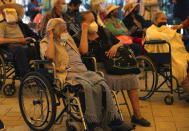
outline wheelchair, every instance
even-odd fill
[[[62,83],[59,78],[56,77],[55,64],[48,60],[34,60],[33,62],[34,68],[33,72],[28,73],[23,79],[20,87],[18,97],[19,95],[19,105],[23,118],[26,123],[32,130],[41,131],[46,131],[50,129],[54,124],[59,124],[63,121],[63,117],[66,115],[67,116],[66,125],[67,129],[71,131],[79,131],[81,127],[78,124],[78,122],[82,123],[84,130],[88,130],[87,125],[85,121],[80,102],[78,96],[82,89],[80,85],[73,86],[67,83]],[[86,63],[88,69],[96,71],[96,58],[85,57],[82,62]],[[58,115],[57,113],[57,109],[62,103],[64,107]],[[50,68],[44,68],[46,64],[51,65]],[[103,76],[103,74],[99,71],[99,75]]]
[[[2,89],[3,94],[8,97],[10,97],[14,95],[16,91],[15,85],[15,81],[18,80],[20,80],[20,78],[17,74],[15,68],[15,61],[13,57],[12,53],[11,53],[7,50],[7,46],[5,45],[1,45],[0,48],[0,89]],[[38,44],[38,42],[33,39],[28,39],[29,44],[27,45],[30,46],[34,46]],[[6,84],[7,79],[8,80],[12,80],[12,82],[8,84]],[[37,52],[36,53],[37,55]]]
[[[174,103],[173,92],[178,93],[178,96],[180,100],[181,98],[181,94],[184,93],[184,92],[180,85],[179,84],[177,79],[173,76],[172,72],[171,53],[171,47],[169,42],[162,40],[154,40],[152,41],[146,41],[144,44],[144,46],[149,44],[153,46],[154,45],[160,45],[165,44],[163,45],[168,45],[169,49],[168,52],[156,53],[152,53],[145,51],[143,56],[140,56],[136,57],[141,72],[138,76],[139,81],[140,85],[140,90],[139,97],[141,100],[145,100],[149,98],[156,92],[162,92],[169,93],[164,99],[165,104],[170,105],[171,105]],[[176,88],[174,91],[173,86],[173,80],[177,81],[176,82]],[[168,87],[168,90],[164,88],[162,89],[163,86]],[[160,79],[160,75],[163,79],[161,81]],[[160,89],[161,87],[161,91]]]

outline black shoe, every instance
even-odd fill
[[[109,126],[112,128],[112,131],[130,131],[135,129],[135,125],[130,125],[124,122],[121,123],[123,124],[117,125],[113,125]]]
[[[3,123],[0,119],[0,130],[3,130],[5,128]]]
[[[149,127],[150,126],[150,122],[149,122],[145,119],[144,118],[138,119],[134,116],[132,116],[131,121],[133,123],[138,124],[142,126]]]

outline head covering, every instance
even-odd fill
[[[128,2],[122,9],[123,13],[124,11],[124,16],[126,16],[130,14],[138,5],[138,3],[130,3]]]
[[[61,22],[63,24],[67,23],[61,18],[52,18],[54,19],[50,19],[47,24],[46,28],[46,32],[51,28],[55,28],[57,25],[61,25]]]
[[[14,3],[7,3],[9,4],[4,4],[0,6],[0,10],[2,13],[4,9],[7,8],[14,8],[16,11],[20,20],[21,19],[24,17],[24,10],[22,6],[18,4]]]
[[[106,16],[110,14],[109,13],[116,9],[119,9],[120,7],[121,6],[112,5],[114,4],[110,4],[106,6]]]

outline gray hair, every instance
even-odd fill
[[[165,14],[162,12],[158,12],[153,16],[152,20],[153,22],[156,21],[161,14]]]
[[[47,24],[46,28],[46,32],[51,28],[53,28],[54,31],[53,32],[54,34],[58,34],[59,33],[59,29],[60,29],[62,24],[66,24],[66,22],[61,18],[52,18],[54,19],[50,19]]]

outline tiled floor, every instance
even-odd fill
[[[151,122],[151,126],[149,127],[145,127],[137,126],[135,131],[189,131],[189,104],[184,101],[185,100],[179,100],[175,95],[175,101],[173,105],[165,105],[163,101],[163,97],[164,98],[166,94],[158,93],[153,95],[151,99],[146,101],[140,101],[141,113],[142,111],[143,116]],[[24,122],[19,110],[18,99],[17,95],[14,96],[10,98],[6,98],[1,92],[0,95],[0,119],[2,119],[6,126],[8,131],[27,131],[29,130]],[[124,119],[129,122],[129,117],[128,112],[125,106],[121,107],[123,113]],[[62,130],[60,131],[66,130],[63,123],[62,125],[54,126],[52,130],[55,131]],[[122,101],[122,99],[119,95],[120,101]]]

